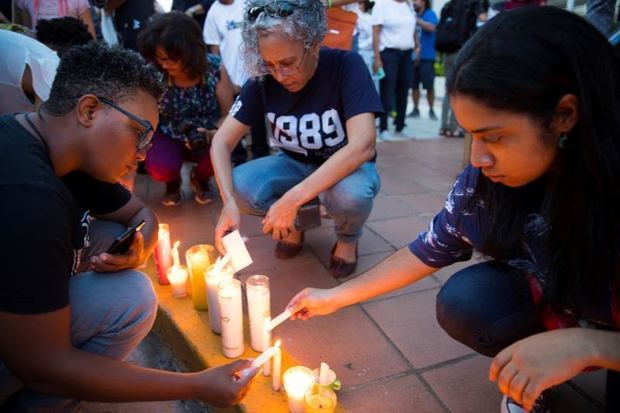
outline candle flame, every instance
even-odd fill
[[[281,340],[279,339],[277,339],[274,345],[274,346],[279,348],[281,345]]]
[[[178,248],[180,245],[180,241],[177,240],[173,245],[174,250],[175,249],[179,249]]]

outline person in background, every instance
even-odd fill
[[[176,10],[184,12],[195,19],[201,29],[201,31],[204,26],[205,20],[208,12],[210,8],[216,0],[173,0],[172,5],[171,11]]]
[[[418,55],[415,56],[413,71],[412,90],[412,98],[414,106],[411,116],[415,118],[420,116],[419,108],[420,92],[420,82],[425,91],[429,107],[429,118],[432,120],[438,120],[434,110],[434,104],[435,94],[434,90],[436,49],[435,48],[435,30],[438,20],[436,14],[432,9],[430,0],[414,0],[413,3],[416,14],[416,22],[420,31],[419,36],[421,49]]]
[[[216,244],[222,252],[221,238],[227,231],[240,226],[240,211],[263,216],[263,232],[271,234],[276,242],[275,257],[287,260],[301,253],[305,233],[296,226],[296,218],[301,208],[318,197],[334,221],[337,238],[331,252],[330,271],[335,278],[346,277],[355,271],[358,259],[357,248],[364,224],[372,209],[374,199],[381,185],[375,162],[375,114],[381,113],[381,103],[362,59],[357,53],[320,46],[326,32],[325,7],[320,0],[283,1],[253,0],[247,6],[244,23],[244,56],[248,67],[254,68],[256,77],[244,85],[228,116],[216,134],[211,150],[217,180],[224,205],[217,223],[215,237]],[[281,149],[277,154],[250,161],[232,169],[229,154],[251,126],[264,120],[266,115],[269,123],[267,128],[273,143]]]
[[[129,49],[138,51],[138,36],[141,31],[156,12],[154,0],[107,0],[104,7],[107,14],[114,13],[114,21],[122,46]]]
[[[166,206],[176,206],[182,202],[181,187],[181,170],[184,159],[198,163],[191,173],[190,182],[193,188],[195,201],[202,205],[210,202],[208,179],[214,174],[209,153],[209,143],[214,130],[219,126],[221,116],[227,113],[231,106],[233,98],[232,86],[219,56],[208,54],[200,28],[193,19],[184,13],[177,11],[168,13],[156,15],[139,35],[139,49],[143,55],[165,74],[166,90],[160,104],[160,125],[155,134],[152,147],[145,162],[146,171],[153,179],[166,183],[166,191],[161,203]]]
[[[143,264],[156,243],[158,222],[156,217],[140,200],[118,184],[119,177],[137,168],[137,162],[144,158],[158,120],[157,101],[163,90],[158,72],[135,52],[92,43],[72,48],[62,59],[48,99],[39,112],[0,116],[0,215],[6,217],[0,237],[0,261],[2,265],[0,299],[0,410],[12,412],[74,412],[83,400],[114,402],[189,399],[199,399],[217,406],[227,406],[237,403],[248,390],[251,378],[235,379],[235,373],[251,365],[247,359],[194,373],[179,373],[139,367],[123,361],[148,333],[155,319],[157,304],[151,281],[135,268]],[[142,219],[146,222],[142,230],[134,236],[127,252],[115,254],[104,252],[124,229]],[[102,222],[107,223],[107,242],[100,242]]]
[[[450,336],[481,354],[492,357],[488,374],[503,394],[501,413],[549,413],[547,389],[574,378],[589,367],[608,368],[606,412],[620,412],[620,219],[616,210],[620,200],[620,93],[620,64],[606,38],[583,18],[555,7],[532,7],[502,13],[481,27],[459,52],[448,81],[448,90],[458,121],[472,136],[471,164],[459,175],[443,209],[414,241],[359,277],[328,290],[308,288],[296,295],[287,306],[301,319],[328,314],[345,307],[411,284],[454,262],[469,260],[475,248],[488,258],[450,276],[437,295],[437,320]]]
[[[373,71],[374,57],[371,10],[374,5],[373,1],[366,0],[364,1],[359,1],[357,5],[356,13],[358,16],[357,24],[358,38],[358,53],[361,55],[373,78],[377,91],[379,91],[379,84]]]
[[[81,21],[72,17],[62,17],[48,20],[39,20],[36,27],[36,35],[38,40],[50,48],[54,50],[62,57],[63,53],[72,46],[85,44],[93,40],[86,25]]]
[[[373,73],[377,73],[381,67],[385,73],[385,77],[380,81],[380,94],[384,112],[380,117],[380,139],[389,140],[391,136],[388,130],[388,116],[394,102],[396,111],[395,122],[396,131],[399,135],[404,130],[408,92],[411,85],[413,71],[412,52],[419,53],[420,45],[416,29],[416,20],[414,11],[408,0],[377,0],[372,12],[374,61]]]
[[[18,22],[34,30],[40,20],[46,19],[47,20],[60,17],[73,17],[83,22],[87,27],[92,39],[96,39],[96,35],[90,8],[88,0],[16,0],[15,5],[20,16]]]

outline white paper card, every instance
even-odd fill
[[[221,239],[227,254],[230,256],[232,266],[235,272],[241,271],[243,269],[252,264],[253,261],[238,230],[234,230],[234,231],[226,235]]]

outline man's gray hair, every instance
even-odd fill
[[[244,41],[242,50],[246,68],[251,76],[261,76],[268,73],[258,48],[258,39],[272,33],[280,33],[296,41],[302,41],[306,49],[321,43],[327,31],[325,12],[325,6],[321,0],[246,0],[244,10],[243,37]],[[251,22],[247,11],[256,7],[260,8],[265,6],[278,7],[278,3],[288,3],[294,10],[291,15],[284,17],[275,16],[264,10]]]

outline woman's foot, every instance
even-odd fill
[[[181,191],[180,193],[181,185],[181,179],[169,182],[166,182],[166,192],[162,199],[162,204],[165,206],[177,206],[181,204],[182,200]]]
[[[332,249],[329,267],[331,273],[334,278],[343,278],[348,276],[355,272],[357,266],[358,256],[358,242],[346,243],[338,241]]]
[[[300,253],[303,247],[304,237],[304,231],[293,231],[284,239],[277,242],[275,250],[275,254],[276,258],[283,259],[289,259],[294,257]]]

